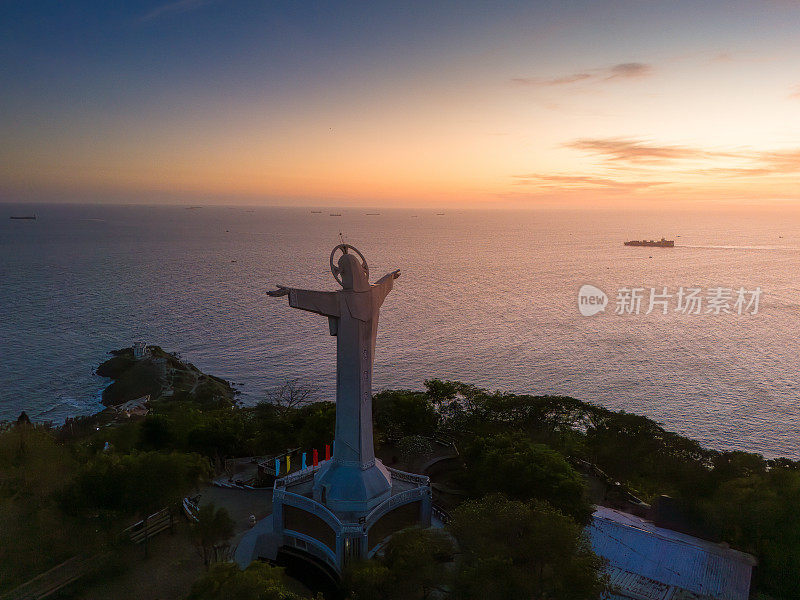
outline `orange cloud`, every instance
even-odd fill
[[[623,181],[615,179],[591,176],[550,175],[539,174],[513,175],[516,184],[530,184],[545,188],[559,187],[573,189],[600,189],[618,191],[632,191],[670,184],[666,181]]]
[[[765,152],[760,154],[760,161],[764,163],[773,173],[795,173],[800,172],[800,149],[776,152]]]
[[[668,160],[692,159],[706,157],[709,153],[692,147],[680,146],[658,145],[632,139],[618,138],[609,138],[607,139],[579,139],[565,145],[567,147],[604,156],[609,160],[632,162],[650,162]]]

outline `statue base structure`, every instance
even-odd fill
[[[432,502],[429,478],[386,467],[377,458],[371,467],[362,470],[358,465],[341,465],[332,459],[275,480],[273,491],[273,512],[243,536],[235,551],[235,560],[242,569],[255,560],[276,560],[279,552],[299,555],[316,563],[337,578],[349,561],[372,558],[395,532],[410,526],[430,527],[431,523]],[[349,471],[358,469],[361,474]]]

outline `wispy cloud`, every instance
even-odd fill
[[[720,52],[711,58],[709,62],[720,63],[729,63],[734,62],[734,56],[729,52]]]
[[[651,75],[653,70],[652,66],[647,64],[636,62],[617,64],[610,68],[606,80],[616,79],[621,78],[625,79],[634,78],[639,78]]]
[[[623,79],[632,79],[645,77],[653,74],[653,67],[648,64],[637,62],[619,64],[604,68],[599,68],[552,78],[541,78],[537,77],[523,78],[513,78],[511,83],[527,86],[559,86],[582,82],[590,83]]]
[[[520,85],[531,85],[554,86],[563,85],[594,78],[594,76],[588,73],[576,73],[574,74],[551,79],[529,78],[516,78],[512,79],[512,82]]]
[[[610,138],[606,139],[579,139],[566,144],[567,147],[604,156],[609,160],[631,162],[652,162],[668,160],[678,160],[702,158],[708,156],[708,152],[693,147],[683,146],[658,145],[638,140],[622,138]]]
[[[631,191],[669,184],[669,181],[625,181],[608,178],[591,176],[551,175],[535,173],[531,174],[517,175],[512,176],[516,184],[521,185],[531,184],[543,188],[554,187],[572,189],[601,189],[613,191]]]
[[[215,0],[176,0],[178,1],[163,4],[154,8],[140,18],[138,22],[148,22],[167,15],[184,13],[195,10],[212,3]]]
[[[775,174],[775,170],[764,167],[711,167],[708,168],[691,171],[690,174],[705,176],[745,177],[757,177]]]
[[[784,190],[790,189],[800,176],[800,147],[770,150],[741,147],[717,149],[685,144],[660,144],[650,140],[631,138],[581,138],[563,145],[595,157],[596,161],[576,173],[538,171],[511,175],[510,198],[535,202],[594,201],[601,199],[654,199],[670,197],[692,197],[703,189],[721,198],[726,196],[762,198],[767,189],[771,197],[797,197]]]
[[[800,149],[794,149],[796,150],[784,151],[764,152],[759,155],[759,160],[775,174],[787,174],[800,172]]]
[[[655,167],[665,167],[677,172],[705,175],[713,174],[746,177],[800,173],[800,149],[773,151],[736,149],[727,151],[713,150],[690,146],[672,145],[663,145],[641,140],[625,138],[605,138],[593,139],[585,138],[566,143],[566,147],[602,157],[607,166],[618,166],[624,171],[631,172],[636,169],[647,171]]]

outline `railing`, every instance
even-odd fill
[[[326,461],[322,461],[316,466],[310,466],[305,469],[289,474],[275,480],[275,487],[285,487],[298,484],[313,479],[314,475]],[[431,483],[428,476],[415,474],[388,467],[387,467],[393,479],[404,481],[420,486],[427,486]]]
[[[163,509],[155,513],[127,528],[122,532],[129,535],[132,542],[137,544],[142,542],[172,526],[172,519],[169,509]]]
[[[336,571],[339,571],[334,551],[312,537],[302,533],[292,530],[285,530],[284,535],[289,538],[293,538],[293,540],[300,540],[304,542],[306,546],[305,551],[310,552],[326,562]],[[299,547],[294,542],[294,547]]]
[[[198,522],[198,518],[197,513],[199,512],[199,508],[198,504],[189,498],[184,498],[182,502],[182,506],[184,513],[189,520],[194,522]]]
[[[40,600],[51,595],[77,580],[96,568],[98,564],[106,558],[108,554],[99,554],[91,557],[74,557],[58,565],[10,591],[0,596],[1,600]]]
[[[593,475],[599,478],[603,483],[612,488],[616,488],[620,489],[624,496],[626,501],[632,504],[642,506],[649,506],[648,504],[629,491],[626,486],[621,483],[610,476],[593,463],[579,458],[571,458],[573,463]]]
[[[313,479],[315,473],[318,471],[322,464],[321,462],[319,465],[307,467],[304,469],[284,476],[275,480],[275,487],[284,487],[298,484]]]
[[[438,433],[430,438],[436,443],[446,447],[452,447],[458,455],[458,450],[456,446],[456,438],[450,435],[442,433]]]
[[[288,449],[284,452],[261,459],[256,457],[250,462],[254,462],[265,470],[274,474],[275,470],[274,460],[277,458],[282,458],[288,455],[294,455],[301,449],[299,448]]]
[[[412,483],[419,486],[429,486],[430,482],[429,477],[421,475],[410,473],[389,467],[387,467],[391,474],[392,478]]]
[[[373,525],[379,519],[385,514],[397,507],[406,504],[422,499],[427,488],[418,487],[413,489],[402,492],[389,498],[385,501],[377,506],[366,516],[365,521],[367,529]]]
[[[431,510],[433,516],[445,525],[446,525],[450,522],[452,517],[448,512],[441,508],[435,505],[432,505]]]
[[[283,491],[282,494],[275,496],[273,502],[275,503],[279,501],[284,505],[294,506],[321,518],[335,531],[339,531],[343,525],[336,515],[323,505],[307,497],[289,492]]]

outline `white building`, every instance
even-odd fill
[[[133,345],[133,349],[134,359],[138,360],[143,358],[148,355],[147,348],[147,343],[140,341],[136,341]]]
[[[757,561],[752,555],[731,549],[725,544],[719,544],[660,527],[642,518],[605,507],[597,507],[591,524],[587,529],[594,552],[608,561],[607,572],[610,577],[613,591],[608,600],[748,600],[752,571]]]

